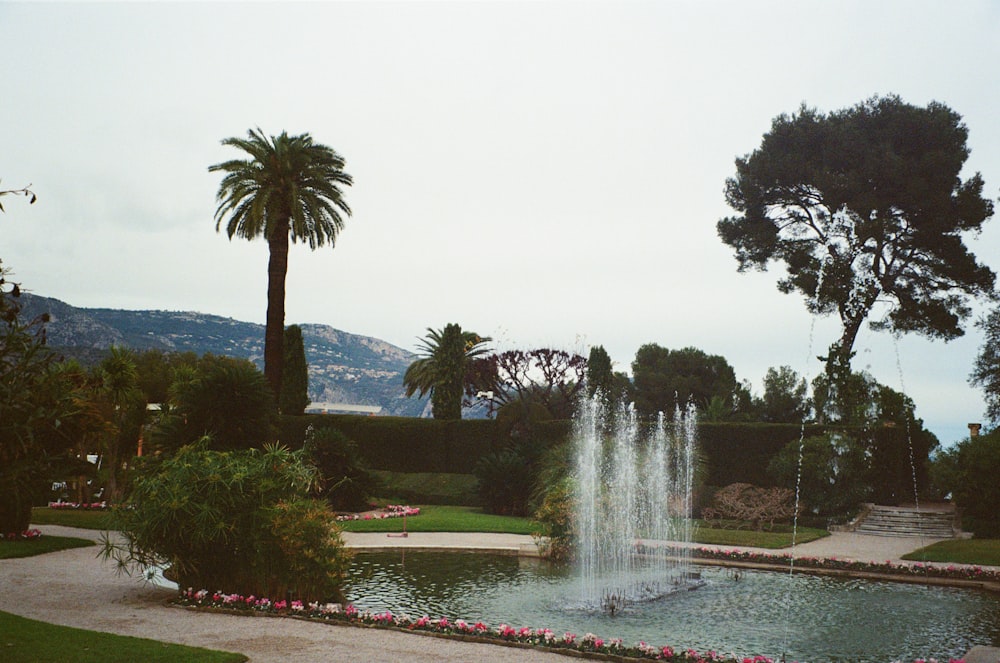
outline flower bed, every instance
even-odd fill
[[[57,501],[48,503],[48,508],[62,510],[108,510],[108,505],[106,502],[82,503]]]
[[[2,538],[8,541],[23,541],[36,539],[42,536],[40,529],[30,529],[20,533],[7,533]]]
[[[899,563],[849,560],[832,558],[796,557],[794,561],[794,567],[810,569],[834,570],[895,576],[925,577],[1000,583],[1000,571],[993,569],[985,569],[979,566],[929,564],[931,563]],[[787,554],[772,554],[733,549],[729,550],[706,548],[695,548],[694,555],[698,558],[789,567],[793,560],[792,556]]]
[[[377,512],[368,512],[361,514],[353,514],[337,515],[336,520],[342,522],[346,521],[367,520],[377,520],[402,517],[407,516],[415,516],[420,514],[420,509],[413,507],[401,505],[388,505]]]
[[[620,639],[603,639],[591,633],[580,636],[567,632],[560,635],[547,628],[515,627],[505,624],[493,628],[480,621],[473,623],[460,619],[452,621],[447,618],[432,619],[426,615],[415,619],[407,615],[395,615],[390,612],[376,613],[358,610],[352,605],[308,603],[281,600],[274,602],[266,598],[189,589],[182,592],[175,603],[182,606],[228,610],[232,611],[283,616],[292,616],[319,621],[429,633],[479,641],[571,651],[585,656],[607,660],[648,660],[671,661],[675,663],[774,663],[773,659],[762,656],[742,657],[733,654],[721,655],[715,651],[699,652],[692,649],[675,649],[669,646],[653,646],[643,642],[629,646]],[[936,659],[918,660],[913,663],[937,663]],[[948,663],[963,663],[961,659],[950,659]]]

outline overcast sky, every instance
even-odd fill
[[[765,273],[738,274],[732,251],[717,238],[716,221],[731,213],[722,194],[736,158],[755,150],[775,115],[795,112],[802,102],[827,112],[893,92],[912,104],[942,101],[965,118],[972,152],[962,176],[981,171],[992,199],[1000,187],[1000,3],[992,1],[751,1],[613,2],[401,2],[214,4],[0,4],[0,189],[32,185],[39,202],[4,197],[0,257],[27,289],[77,306],[196,311],[264,322],[267,245],[216,234],[213,216],[220,175],[206,172],[209,165],[242,155],[219,141],[257,126],[269,134],[306,132],[343,155],[356,184],[345,193],[354,212],[333,250],[291,247],[286,323],[322,323],[412,349],[425,329],[453,322],[494,338],[501,349],[547,346],[587,353],[590,345],[604,345],[619,370],[627,370],[641,344],[696,348],[725,357],[758,394],[768,367],[786,365],[811,379],[822,369],[816,359],[839,335],[836,318],[811,321],[800,296],[777,292],[778,265]],[[983,398],[966,381],[983,336],[971,324],[965,338],[947,343],[861,332],[854,366],[913,397],[927,426],[949,445],[982,418]],[[1000,272],[1000,218],[967,242],[979,258]]]

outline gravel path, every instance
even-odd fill
[[[153,587],[131,578],[116,576],[113,567],[95,558],[96,547],[62,551],[29,558],[0,560],[0,610],[51,623],[246,654],[254,663],[328,663],[332,661],[370,661],[432,663],[466,662],[488,659],[493,663],[566,663],[567,657],[532,650],[480,644],[384,630],[306,622],[300,620],[205,613],[166,606],[166,601],[176,595],[176,591]],[[99,534],[94,531],[42,525],[42,533],[97,540]]]

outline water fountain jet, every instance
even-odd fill
[[[692,404],[682,413],[678,406],[672,423],[668,424],[661,413],[653,425],[642,426],[633,407],[619,407],[612,416],[600,394],[582,402],[574,421],[573,439],[575,449],[577,560],[583,606],[614,614],[638,603],[650,601],[697,585],[697,574],[690,572],[690,545],[692,534],[692,502],[696,430],[696,414]]]

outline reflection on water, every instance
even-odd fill
[[[740,654],[758,654],[801,661],[885,661],[959,657],[974,645],[1000,645],[1000,596],[979,591],[746,570],[736,580],[719,567],[700,567],[707,584],[698,590],[680,593],[614,616],[571,609],[580,590],[570,572],[540,560],[475,554],[394,551],[356,554],[347,597],[360,609],[411,615],[482,620],[493,628],[503,622],[515,627],[550,628],[555,632],[592,633],[604,638],[622,638],[627,645],[639,642]],[[780,621],[789,614],[788,624]]]

